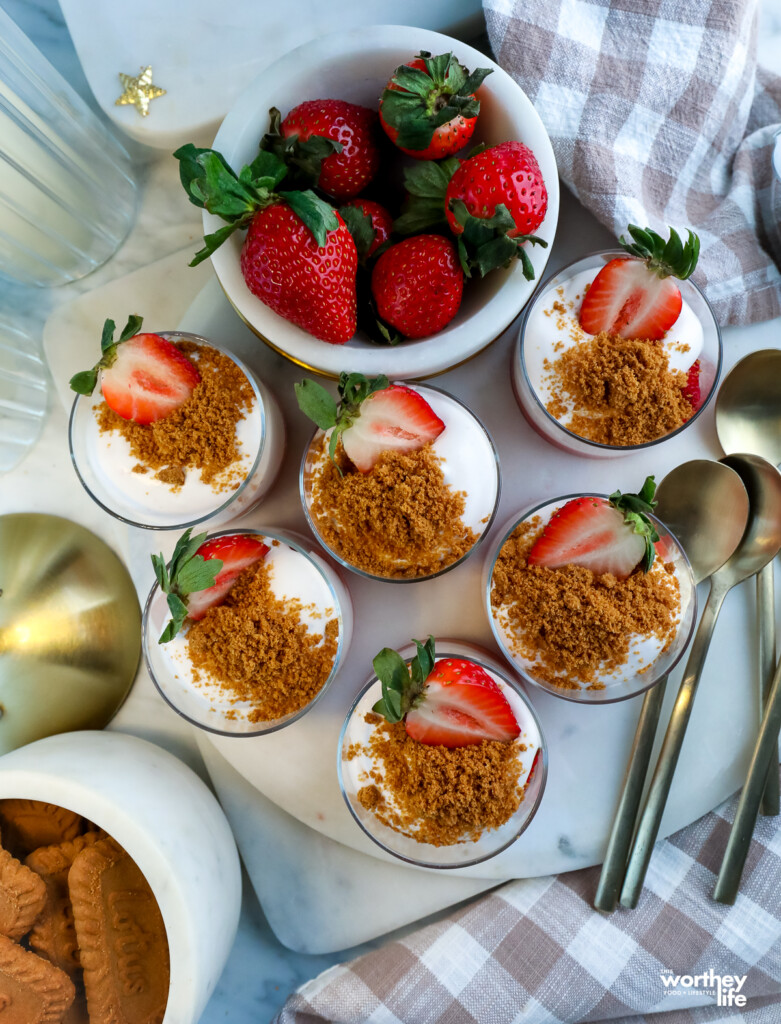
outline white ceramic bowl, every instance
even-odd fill
[[[494,70],[480,88],[481,113],[473,143],[484,141],[490,145],[516,139],[530,146],[538,161],[548,192],[548,211],[537,233],[549,243],[548,248],[526,246],[537,277],[527,282],[517,259],[510,268],[468,282],[459,313],[446,328],[430,338],[405,342],[395,347],[380,346],[356,337],[345,345],[333,345],[315,338],[272,311],[248,290],[238,265],[244,233],[235,233],[212,257],[213,267],[228,298],[247,325],[273,348],[303,367],[335,378],[344,369],[369,375],[383,373],[395,379],[421,378],[440,373],[470,358],[500,335],[523,308],[545,268],[558,221],[559,191],[555,159],[545,127],[523,91],[504,70],[476,50],[446,35],[414,27],[387,25],[355,29],[312,41],[285,55],[261,73],[242,95],[225,119],[213,143],[236,171],[255,157],[259,142],[268,127],[268,109],[274,105],[284,113],[308,99],[337,98],[376,108],[383,88],[394,69],[424,49],[436,54],[452,50],[467,68],[490,67]],[[204,232],[213,232],[223,224],[220,218],[204,212]]]
[[[219,804],[204,783],[178,759],[157,746],[135,737],[107,731],[88,731],[63,734],[43,739],[4,755],[0,768],[0,799],[13,798],[33,799],[58,804],[87,818],[113,836],[139,866],[157,899],[166,929],[171,963],[169,998],[162,1024],[196,1024],[221,974],[233,944],[238,923],[241,898],[241,880],[238,856],[231,830]]]

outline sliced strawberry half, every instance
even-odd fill
[[[445,424],[421,395],[407,386],[393,384],[368,396],[361,404],[359,413],[350,426],[342,432],[341,439],[345,452],[360,472],[369,472],[384,451],[408,452],[416,450],[437,438],[445,428]]]
[[[201,379],[198,369],[173,343],[155,334],[139,334],[116,346],[116,356],[110,365],[101,370],[101,390],[107,405],[122,418],[141,424],[149,424],[167,416],[187,400]]]
[[[582,566],[598,574],[611,573],[619,578],[628,577],[641,560],[645,550],[644,539],[625,524],[623,514],[609,504],[607,500],[595,497],[581,497],[568,502],[554,513],[527,557],[528,564],[556,568],[571,564]]]
[[[651,230],[629,225],[628,230],[633,241],[628,242],[622,237],[619,242],[630,255],[612,259],[599,271],[584,297],[579,314],[580,325],[590,334],[609,332],[625,338],[660,340],[677,320],[682,308],[681,293],[673,278],[686,280],[696,267],[699,253],[699,239],[690,230],[687,242],[683,243],[673,228],[667,241]]]
[[[208,540],[198,548],[196,555],[202,556],[204,560],[219,559],[224,564],[211,587],[188,594],[186,601],[188,618],[195,620],[201,619],[210,608],[222,603],[240,574],[246,569],[263,559],[270,550],[269,546],[252,536],[241,534],[236,534]]]
[[[519,736],[520,728],[508,701],[497,684],[485,670],[473,662],[463,659],[445,659],[435,663],[434,669],[425,681],[422,693],[405,717],[405,728],[408,735],[419,742],[450,747],[459,747],[484,741],[510,742]]]

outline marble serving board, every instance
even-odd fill
[[[600,862],[641,700],[600,708],[577,706],[535,690],[531,695],[542,720],[551,753],[548,787],[540,811],[526,834],[503,855],[476,868],[428,880],[428,902],[397,899],[394,906],[373,908],[369,927],[359,909],[329,931],[315,895],[339,882],[339,851],[329,840],[353,847],[351,876],[362,891],[370,892],[376,871],[413,872],[396,862],[376,864],[380,851],[360,834],[342,802],[336,779],[336,740],[345,710],[370,671],[371,658],[378,648],[430,632],[477,641],[494,650],[480,593],[481,553],[441,579],[405,587],[348,577],[356,609],[356,631],[350,655],[333,688],[307,717],[279,733],[254,739],[220,740],[201,734],[201,746],[212,745],[220,756],[207,758],[220,794],[238,793],[237,776],[247,781],[243,797],[223,797],[264,907],[295,875],[308,878],[309,910],[295,929],[284,925],[280,899],[280,938],[296,949],[334,949],[382,932],[503,880],[566,870]],[[47,332],[45,347],[62,400],[69,405],[68,376],[89,361],[102,318],[120,308],[143,311],[150,327],[180,326],[224,341],[260,373],[283,404],[288,430],[288,453],[281,477],[266,502],[247,519],[247,526],[278,525],[306,531],[296,488],[299,460],[310,431],[292,401],[292,384],[304,374],[263,345],[238,320],[207,271],[195,281],[182,252],[79,299],[57,315],[56,327]],[[674,466],[693,457],[719,457],[710,409],[687,432],[652,454],[599,462],[576,459],[545,444],[527,425],[514,401],[509,381],[509,357],[515,331],[511,329],[473,363],[438,378],[436,383],[470,403],[496,439],[503,471],[503,495],[494,535],[514,512],[543,498],[578,490],[635,489],[647,472],[661,477]],[[729,596],[710,656],[662,830],[666,834],[699,816],[737,788],[743,780],[758,710],[754,693],[753,588],[747,584]],[[567,196],[550,269],[554,270],[582,250],[609,244],[609,237]],[[129,542],[131,568],[142,596],[152,581],[147,555],[157,547],[171,547],[175,539],[133,530]],[[727,332],[725,370],[747,352],[773,344],[772,324]],[[286,852],[274,865],[251,856],[260,843]],[[669,687],[667,709],[671,705],[680,669]],[[283,810],[269,823],[269,801]]]

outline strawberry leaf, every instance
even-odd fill
[[[217,576],[223,567],[223,561],[217,558],[205,559],[197,552],[208,536],[205,532],[192,538],[192,530],[188,529],[178,540],[170,561],[167,565],[162,555],[152,555],[151,560],[161,592],[166,593],[168,606],[172,616],[159,640],[159,644],[169,642],[179,633],[187,616],[186,598],[189,594],[209,588],[215,584]]]
[[[644,229],[629,223],[628,228],[632,241],[627,241],[622,235],[619,239],[619,244],[631,255],[645,262],[650,270],[662,278],[673,276],[684,281],[692,274],[697,265],[700,248],[700,241],[697,235],[689,229],[686,243],[683,243],[675,229],[670,228],[670,236],[667,241],[649,227]]]
[[[654,562],[656,553],[654,545],[660,538],[655,526],[649,517],[658,503],[653,499],[656,487],[654,476],[647,477],[639,494],[623,494],[619,489],[609,496],[609,503],[624,514],[624,521],[636,533],[644,538],[646,547],[641,565],[643,572],[649,572]]]
[[[402,206],[402,214],[394,223],[393,228],[395,232],[406,235],[416,234],[446,222],[445,197],[448,183],[460,164],[457,158],[451,157],[441,161],[420,161],[413,166],[405,169],[404,176],[404,184],[407,196]]]
[[[396,650],[385,648],[373,659],[374,670],[382,686],[382,697],[373,707],[374,712],[385,717],[388,722],[395,723],[401,721],[423,693],[426,680],[433,669],[435,653],[434,638],[430,635],[425,643],[414,640],[418,652],[408,665]]]
[[[340,153],[344,147],[339,142],[323,136],[313,135],[303,141],[298,134],[283,135],[281,131],[281,114],[277,108],[273,107],[269,111],[270,123],[269,130],[263,137],[260,144],[261,151],[272,155],[284,164],[289,185],[302,189],[316,187],[319,183],[323,160],[335,153]]]
[[[114,342],[114,335],[116,328],[115,322],[109,318],[104,321],[101,337],[101,358],[92,369],[77,373],[69,380],[69,386],[74,392],[87,396],[92,395],[97,384],[100,370],[111,366],[116,358],[117,346],[135,336],[142,326],[143,318],[135,314],[131,314],[118,340]]]
[[[294,385],[295,392],[299,407],[303,413],[321,429],[325,431],[336,425],[337,417],[337,403],[323,386],[311,379],[306,379]]]
[[[376,233],[371,216],[359,207],[346,205],[339,208],[339,212],[354,241],[360,262],[365,263],[370,249],[375,240]]]
[[[459,257],[466,276],[470,278],[474,269],[482,276],[496,269],[509,266],[513,259],[520,259],[525,279],[533,280],[535,276],[533,266],[523,245],[527,241],[547,248],[547,241],[533,235],[519,235],[511,237],[507,233],[515,229],[515,222],[506,204],[498,204],[492,217],[480,218],[471,214],[462,199],[452,199],[450,208],[457,222],[464,229],[458,237]]]
[[[280,192],[279,196],[286,201],[293,211],[303,222],[311,232],[319,249],[325,246],[328,232],[339,229],[339,221],[335,210],[327,203],[310,190],[302,192],[297,191],[285,192]]]

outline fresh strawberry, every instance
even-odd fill
[[[434,57],[424,50],[420,55],[396,70],[383,92],[380,105],[380,123],[391,141],[407,154],[422,160],[434,160],[446,157],[458,151],[471,139],[481,106],[474,93],[492,69],[478,69],[470,74],[450,52]]]
[[[682,394],[691,404],[693,413],[697,412],[701,406],[702,402],[700,383],[700,361],[696,360],[689,369],[686,383],[682,389]]]
[[[415,165],[405,170],[404,181],[408,195],[401,216],[394,222],[394,230],[407,236],[445,223],[457,237],[460,262],[469,276],[475,269],[482,276],[494,269],[507,266],[516,258],[521,261],[525,278],[534,279],[534,268],[524,248],[526,242],[547,247],[547,242],[533,234],[544,220],[547,209],[547,190],[535,156],[528,147],[518,141],[509,141],[481,151],[463,161],[453,158],[431,165]]]
[[[302,160],[301,147],[308,155],[309,149],[300,146],[313,138],[329,140],[337,145],[329,155],[317,159],[317,173],[311,183],[338,200],[349,199],[359,194],[373,178],[379,166],[380,152],[377,140],[377,113],[365,107],[339,100],[325,99],[304,102],[292,109],[279,125],[279,133],[286,142],[286,148],[300,165]],[[274,113],[272,109],[272,134]],[[298,149],[293,149],[297,141]]]
[[[263,559],[270,550],[269,546],[261,541],[257,537],[245,534],[233,534],[208,540],[197,549],[196,554],[202,557],[207,562],[214,559],[220,560],[222,567],[218,573],[212,586],[189,594],[187,601],[188,617],[194,620],[202,619],[208,609],[222,602],[240,574],[246,569]]]
[[[235,230],[248,229],[241,257],[241,270],[251,291],[274,311],[320,339],[340,345],[350,339],[356,330],[356,300],[355,281],[357,258],[355,244],[342,219],[332,207],[310,191],[275,191],[289,172],[284,162],[271,152],[263,151],[237,177],[219,153],[187,144],[173,154],[180,162],[180,178],[193,204],[221,217],[228,224],[204,239],[205,245],[190,263],[194,266],[212,254]]]
[[[192,538],[189,528],[180,538],[167,565],[162,555],[152,555],[152,561],[159,587],[166,595],[172,617],[160,638],[160,644],[172,640],[180,631],[186,618],[197,620],[202,618],[211,607],[221,604],[241,573],[264,558],[270,549],[258,537],[246,534],[233,534],[208,540],[205,533]]]
[[[369,472],[384,451],[409,452],[420,448],[437,438],[445,428],[444,423],[420,394],[407,386],[389,383],[386,377],[367,378],[360,374],[342,373],[339,383],[340,401],[338,405],[327,391],[315,381],[308,379],[295,386],[298,403],[302,411],[324,431],[331,430],[330,453],[333,459],[340,437],[345,452],[360,472]]]
[[[426,337],[439,331],[451,321],[460,307],[463,289],[463,275],[455,245],[450,240],[438,235],[421,235],[406,239],[390,247],[378,259],[372,273],[371,288],[377,312],[382,319],[395,328],[405,337],[414,339]]]
[[[505,232],[508,238],[524,235],[533,235],[544,219],[547,209],[547,191],[536,159],[530,148],[518,141],[509,141],[486,149],[463,162],[450,179],[445,198],[448,224],[455,234],[460,234],[465,228],[453,208],[459,201],[464,204],[469,214],[481,221],[493,218],[499,205],[505,206],[515,224]]]
[[[360,259],[364,260],[373,255],[379,247],[389,239],[393,229],[393,219],[390,213],[378,202],[361,198],[352,200],[340,207],[339,211],[353,236]],[[355,214],[350,213],[355,210]]]
[[[672,278],[687,279],[696,267],[699,253],[699,238],[689,230],[687,242],[683,243],[675,230],[671,228],[668,242],[654,231],[629,224],[628,229],[633,241],[628,243],[622,236],[618,241],[630,255],[610,260],[597,274],[584,296],[579,315],[580,326],[590,334],[609,332],[625,338],[660,340],[677,320],[682,307],[682,298],[679,289]]]
[[[655,486],[653,477],[648,477],[639,494],[622,494],[618,490],[607,499],[595,496],[585,496],[573,499],[555,511],[528,555],[527,563],[553,569],[571,564],[584,567],[600,575],[609,573],[620,579],[627,578],[642,562],[643,572],[650,569],[655,557],[654,544],[660,539],[649,516],[656,504],[653,500]]]
[[[74,375],[70,382],[71,388],[81,394],[91,395],[99,379],[104,400],[112,410],[125,419],[141,424],[149,424],[167,416],[189,399],[194,389],[201,379],[198,369],[173,343],[155,334],[137,334],[142,322],[142,317],[131,316],[119,339],[114,342],[115,322],[105,320],[101,345],[102,357],[93,369]]]
[[[434,639],[430,636],[425,644],[414,640],[418,652],[408,665],[396,651],[386,647],[374,659],[374,669],[382,685],[382,697],[372,709],[393,723],[403,720],[407,734],[417,742],[454,748],[487,741],[510,742],[520,736],[520,728],[509,703],[498,684],[482,667],[468,660],[451,658],[435,661]]]
[[[240,266],[248,288],[274,311],[320,339],[335,344],[341,344],[351,339],[356,330],[356,302],[355,277],[357,266],[357,252],[351,235],[340,215],[336,212],[337,229],[328,232],[324,245],[320,246],[310,230],[290,207],[279,203],[256,213],[250,224],[241,254]]]

